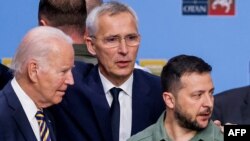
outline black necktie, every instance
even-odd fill
[[[120,116],[120,109],[119,98],[118,100],[119,96],[119,92],[123,90],[122,89],[113,87],[114,88],[110,89],[110,92],[113,97],[113,101],[111,105],[111,125],[112,129],[113,141],[119,141],[119,132]]]

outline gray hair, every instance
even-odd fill
[[[88,33],[90,36],[94,35],[97,31],[98,30],[96,25],[98,24],[98,17],[105,14],[114,15],[124,12],[128,12],[129,13],[135,18],[137,27],[138,29],[138,20],[137,16],[135,12],[132,8],[127,5],[114,1],[109,1],[111,2],[104,3],[100,6],[95,7],[89,14],[87,17],[86,22],[86,26]]]
[[[24,37],[20,44],[12,61],[11,67],[14,71],[15,74],[19,73],[23,73],[25,70],[29,59],[35,59],[42,62],[46,60],[49,53],[55,50],[59,50],[56,48],[52,46],[54,46],[54,42],[52,42],[56,40],[60,41],[64,40],[68,43],[71,44],[73,43],[72,39],[60,30],[52,27],[46,26],[40,26],[30,30]]]

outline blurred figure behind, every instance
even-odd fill
[[[58,28],[68,35],[73,39],[73,45],[75,53],[75,60],[95,64],[97,63],[95,56],[91,55],[88,51],[84,41],[85,26],[85,22],[87,15],[86,4],[84,0],[40,0],[38,12],[38,17],[39,25],[42,26],[50,26]]]
[[[228,123],[233,124],[250,124],[250,85],[246,86],[235,88],[221,92],[221,93],[215,95],[215,107],[213,113],[212,119],[214,120],[218,120],[220,121],[222,125],[224,125]]]
[[[1,77],[0,82],[0,90],[7,84],[10,79],[12,79],[13,75],[12,76],[12,71],[6,66],[2,64],[0,64],[0,79]]]

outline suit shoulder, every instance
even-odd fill
[[[0,121],[3,122],[1,120],[6,118],[2,118],[6,116],[8,112],[7,113],[8,105],[7,107],[8,103],[7,105],[7,100],[3,92],[4,91],[0,91]]]
[[[160,79],[160,77],[147,72],[139,69],[135,69],[134,72],[134,80],[135,80],[137,84],[135,85],[140,86],[146,86],[150,88],[150,89],[154,91],[153,93],[160,93],[160,94],[162,93],[162,89]]]
[[[72,68],[72,72],[75,80],[77,78],[81,79],[86,77],[92,69],[94,66],[93,64],[81,62],[79,61],[75,61],[74,64],[75,65],[73,69]]]
[[[236,99],[243,98],[248,95],[250,94],[250,86],[243,86],[245,87],[240,87],[227,90],[219,93],[215,95],[215,99],[222,99],[226,98],[229,99],[233,99],[238,98]]]
[[[0,91],[8,82],[8,81],[12,79],[13,77],[12,70],[9,68],[1,64],[0,65],[0,79],[1,77],[0,82]]]
[[[160,81],[160,77],[156,75],[150,73],[140,69],[136,69],[135,68],[134,73],[136,76],[145,78],[149,80]]]
[[[94,65],[89,63],[87,63],[80,61],[75,61],[74,64],[75,65],[74,70],[78,70],[82,71],[83,70],[88,71],[94,67]]]

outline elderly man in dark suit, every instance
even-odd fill
[[[74,65],[74,51],[72,45],[72,40],[68,36],[58,29],[50,27],[37,27],[28,32],[22,41],[12,61],[12,68],[14,72],[14,78],[6,84],[4,88],[0,92],[0,141],[55,141],[56,139],[54,133],[53,124],[54,122],[49,118],[49,114],[45,108],[57,103],[61,102],[63,95],[64,95],[68,85],[72,85],[74,82],[71,70]]]
[[[87,28],[87,33],[86,42],[89,52],[97,57],[98,61],[98,65],[91,69],[89,73],[81,73],[85,69],[76,65],[73,71],[73,75],[75,80],[75,85],[69,87],[64,100],[58,105],[52,109],[55,117],[58,136],[58,139],[62,141],[76,140],[87,141],[125,141],[132,135],[144,129],[155,122],[165,108],[162,98],[162,91],[160,83],[160,78],[141,70],[134,69],[134,66],[141,38],[138,29],[137,16],[131,8],[118,2],[109,2],[97,7],[90,12],[87,18],[86,24]]]
[[[236,124],[250,124],[250,86],[243,86],[245,87],[241,87],[228,90],[215,95],[214,108],[212,119],[215,120],[219,120],[223,126],[224,125],[227,123]]]

